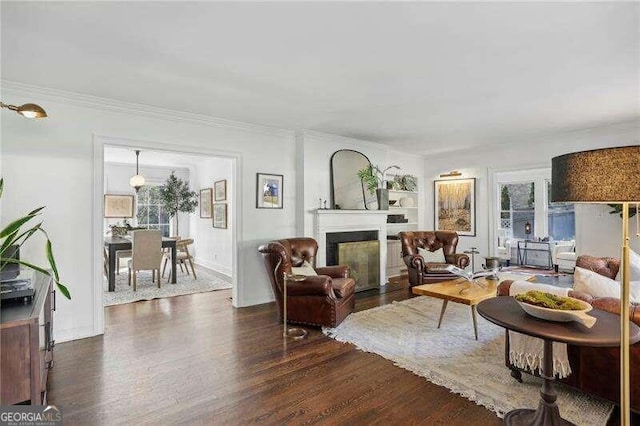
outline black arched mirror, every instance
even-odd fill
[[[363,154],[357,151],[351,150],[339,150],[333,154],[330,161],[331,177],[331,205],[332,209],[361,210],[368,209],[370,205],[375,205],[376,201],[376,194],[371,194],[366,189],[357,174],[359,170],[367,167],[371,164],[368,158]]]

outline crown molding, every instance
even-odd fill
[[[136,115],[140,116],[195,124],[219,128],[238,130],[253,133],[267,134],[273,136],[294,137],[295,131],[291,129],[286,129],[219,118],[206,115],[185,112],[163,108],[100,97],[22,83],[6,80],[0,80],[0,89],[3,95],[7,93],[18,96],[35,97],[56,102],[91,108]]]
[[[360,139],[344,136],[332,134],[314,130],[301,130],[296,133],[298,139],[312,138],[332,142],[336,142],[367,147],[373,149],[378,149],[384,151],[393,151],[407,153],[411,151],[406,151],[387,144]],[[420,156],[425,156],[421,154],[417,154]]]

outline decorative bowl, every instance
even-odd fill
[[[521,302],[517,300],[516,301],[527,314],[540,319],[557,322],[565,322],[578,321],[590,329],[595,323],[597,319],[586,314],[586,313],[592,310],[592,306],[587,302],[574,298],[570,298],[583,306],[583,309],[579,310],[564,310],[552,309]]]

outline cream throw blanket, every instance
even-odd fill
[[[511,364],[521,369],[542,373],[543,349],[543,340],[512,331],[508,331],[510,346],[509,357]],[[514,281],[510,288],[510,296],[512,296],[532,290],[538,290],[565,297],[568,295],[569,288],[560,288],[555,286],[542,284],[533,283],[526,281]],[[561,378],[567,377],[571,372],[567,352],[567,348],[566,344],[553,342],[553,351],[554,357],[553,361],[554,371],[554,376]]]

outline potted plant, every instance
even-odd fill
[[[162,202],[162,206],[169,216],[171,218],[175,217],[176,226],[175,231],[175,235],[179,235],[179,224],[177,215],[179,212],[190,213],[194,212],[198,204],[196,191],[190,191],[189,184],[176,176],[173,170],[163,186],[159,188],[159,194]]]
[[[358,171],[357,175],[360,178],[371,194],[376,194],[378,203],[378,210],[388,210],[389,206],[388,190],[386,186],[386,174],[389,170],[394,169],[401,170],[397,165],[390,166],[382,170],[376,165],[376,166],[369,164],[368,166]]]
[[[69,291],[65,285],[60,282],[58,270],[53,253],[52,244],[47,233],[42,227],[42,221],[34,225],[28,224],[42,214],[44,206],[31,211],[26,215],[11,222],[0,231],[0,270],[4,268],[9,263],[21,265],[50,276],[54,279],[56,285],[59,290],[66,298],[71,299]],[[15,259],[11,255],[14,251],[25,243],[37,233],[43,234],[46,240],[45,247],[45,251],[50,270],[20,259]],[[3,178],[0,178],[0,198],[2,197],[4,182]],[[27,230],[22,228],[26,226],[30,226]]]

